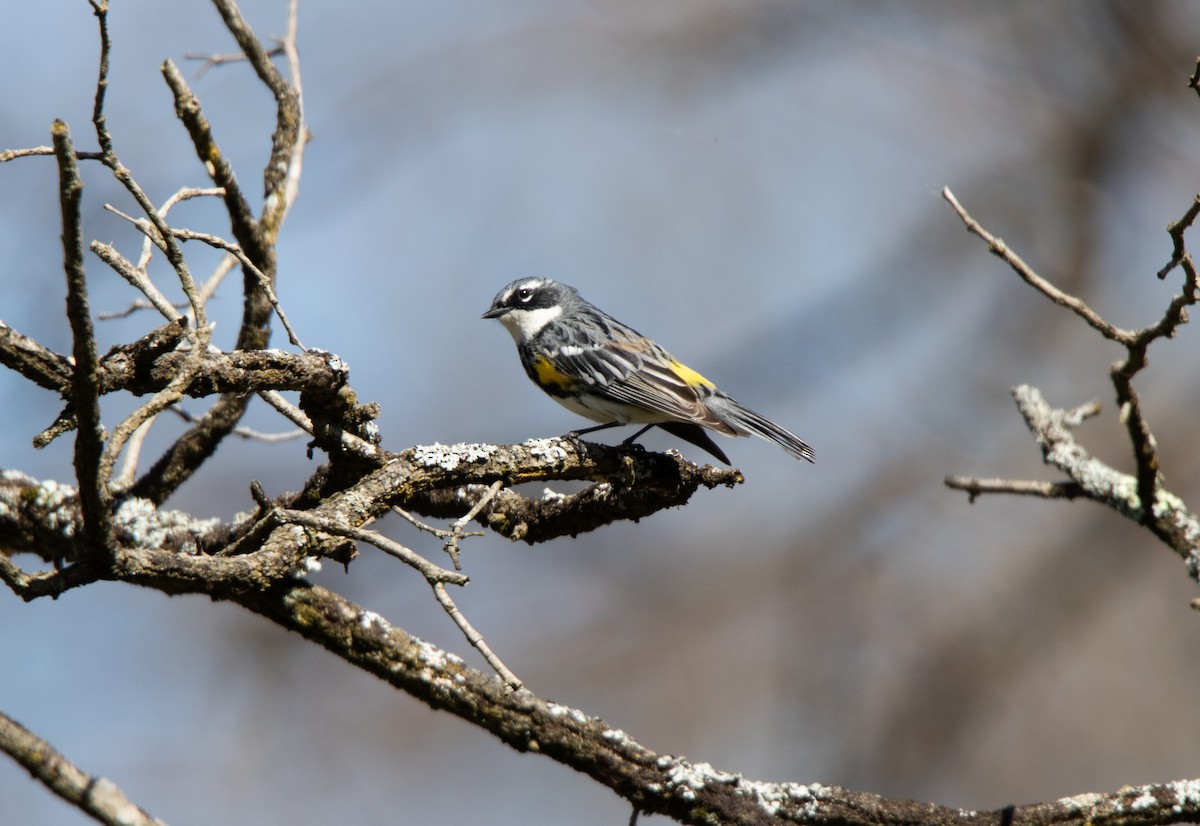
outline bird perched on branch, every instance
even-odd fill
[[[799,437],[736,401],[699,373],[681,363],[653,341],[588,303],[571,287],[545,278],[523,278],[505,286],[482,317],[498,319],[514,338],[523,367],[535,384],[569,410],[601,424],[575,432],[579,435],[629,423],[646,425],[624,441],[629,445],[653,425],[704,449],[728,465],[730,460],[708,435],[707,429],[729,436],[755,435],[779,445],[795,458],[813,461],[813,449]]]

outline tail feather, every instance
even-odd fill
[[[727,465],[732,464],[727,456],[708,434],[704,427],[697,424],[678,422],[664,422],[657,424],[660,428],[673,435],[705,450]]]
[[[732,398],[720,393],[706,400],[708,408],[742,435],[754,435],[774,443],[796,458],[814,462],[814,451],[808,444],[794,434],[746,407]]]

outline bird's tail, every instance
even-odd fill
[[[719,417],[742,435],[754,435],[774,443],[796,458],[813,462],[814,458],[813,448],[794,434],[746,407],[734,399],[722,393],[718,393],[705,400],[706,406]]]
[[[727,465],[731,464],[728,457],[708,434],[707,430],[702,425],[680,422],[664,422],[657,425],[662,429],[705,450]]]

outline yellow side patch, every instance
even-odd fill
[[[678,360],[672,359],[670,363],[670,367],[675,374],[687,384],[692,387],[700,386],[704,386],[710,389],[715,389],[715,385],[703,376],[680,362]]]
[[[572,388],[576,383],[572,378],[558,371],[548,359],[539,355],[532,360],[532,366],[536,376],[538,384],[544,386],[553,384],[564,389]]]

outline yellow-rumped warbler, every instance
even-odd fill
[[[773,442],[798,459],[813,461],[813,449],[797,436],[746,407],[716,388],[712,382],[680,362],[657,344],[585,301],[574,288],[545,278],[527,278],[512,282],[500,291],[482,317],[498,319],[514,337],[524,369],[535,384],[569,410],[602,424],[576,432],[585,433],[625,424],[646,425],[624,442],[628,444],[655,425],[705,450],[729,465],[729,459],[707,434],[705,427],[729,436],[755,435]]]

